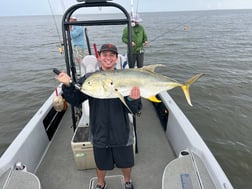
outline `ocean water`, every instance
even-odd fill
[[[209,147],[227,175],[235,188],[249,189],[252,185],[251,177],[252,173],[252,114],[252,69],[251,65],[252,59],[252,10],[220,10],[214,11],[165,12],[161,13],[141,13],[150,43],[145,52],[145,64],[161,63],[168,66],[157,71],[182,82],[186,80],[196,73],[206,73],[201,79],[190,88],[193,107],[188,106],[180,89],[173,89],[170,93]],[[64,56],[58,52],[61,35],[60,27],[61,18],[56,16],[57,26],[52,16],[30,16],[28,17],[0,17],[1,26],[0,37],[0,63],[1,69],[0,80],[0,155],[4,151],[28,121],[48,97],[57,85],[51,68],[65,69]],[[123,55],[126,51],[126,47],[121,41],[121,33],[124,26],[103,26],[98,29],[94,27],[89,27],[88,32],[91,44],[96,43],[99,48],[102,43],[109,42],[115,43]],[[85,17],[93,17],[96,15],[85,15]]]

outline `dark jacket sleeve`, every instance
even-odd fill
[[[88,96],[81,92],[80,90],[76,89],[74,85],[72,84],[68,87],[64,85],[62,87],[63,92],[63,96],[66,100],[69,103],[74,106],[78,106],[84,101],[89,98],[88,97]],[[80,79],[78,83],[80,86],[84,82],[85,78],[86,77],[84,77]]]
[[[126,102],[130,109],[131,109],[132,113],[133,113],[135,114],[140,112],[142,108],[142,103],[141,98],[136,100],[131,99],[128,97],[124,98],[126,99]]]

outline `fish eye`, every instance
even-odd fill
[[[113,85],[113,81],[112,80],[110,84]]]

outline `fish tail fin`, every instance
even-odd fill
[[[182,84],[181,87],[183,91],[187,101],[190,106],[192,106],[190,95],[189,89],[192,84],[197,81],[200,77],[204,75],[205,74],[198,74],[194,76],[188,80],[186,82],[183,86]]]

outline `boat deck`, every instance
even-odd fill
[[[156,113],[155,109],[149,101],[143,100],[143,108],[141,116],[137,118],[137,122],[138,152],[135,157],[135,165],[132,171],[132,179],[136,189],[148,188],[162,188],[162,175],[166,165],[175,158],[175,156],[168,142],[164,132]],[[61,125],[54,138],[52,143],[49,148],[48,151],[36,173],[40,180],[43,189],[59,189],[57,188],[66,189],[73,188],[89,189],[90,181],[96,177],[96,173],[95,169],[83,170],[78,170],[74,160],[73,153],[71,147],[71,140],[73,136],[73,132],[71,126],[71,120],[70,111],[68,110],[61,123]],[[114,175],[116,175],[120,180],[121,170],[116,168],[112,171],[108,171],[106,179],[107,179],[108,188],[113,189],[118,189],[113,182],[118,182],[118,179],[115,179]]]

